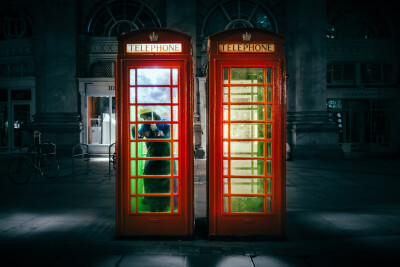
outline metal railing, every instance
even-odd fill
[[[85,162],[86,160],[86,173],[88,172],[89,168],[89,159],[90,161],[89,147],[87,144],[79,143],[72,148],[72,171],[73,179],[75,179],[75,166],[74,161],[75,163],[75,158],[80,158],[84,159]]]
[[[113,169],[115,170],[116,159],[115,150],[115,143],[111,143],[113,144],[109,145],[108,149],[109,165],[109,180],[111,180],[111,165],[113,165]]]

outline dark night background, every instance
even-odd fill
[[[399,262],[400,246],[399,180],[400,132],[400,18],[396,0],[367,1],[355,0],[234,0],[230,1],[210,0],[109,0],[0,0],[0,155],[1,159],[0,246],[8,266],[29,265],[135,266],[133,262],[152,261],[152,255],[163,255],[154,267],[162,263],[218,266],[247,266],[248,260],[255,266],[264,266],[268,263],[277,266],[351,266]],[[108,149],[115,141],[115,63],[117,51],[116,37],[131,31],[147,28],[169,28],[190,34],[193,42],[195,181],[195,215],[204,221],[206,216],[207,102],[207,36],[222,30],[243,27],[266,29],[284,36],[287,77],[287,142],[288,146],[287,177],[287,242],[210,242],[200,233],[192,242],[114,241],[114,176],[108,181]],[[33,130],[41,131],[41,141],[56,143],[62,169],[59,177],[52,182],[38,176],[25,186],[14,186],[7,178],[7,161],[17,154],[20,148],[33,145]],[[87,173],[83,162],[78,163],[77,175],[72,179],[71,150],[78,143],[87,144],[94,158]]]

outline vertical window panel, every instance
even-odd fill
[[[173,83],[171,84],[176,85],[178,84],[178,69],[172,69],[172,77]]]
[[[178,178],[174,178],[173,181],[173,192],[174,194],[178,194],[179,192],[179,180]]]
[[[136,84],[136,80],[135,76],[136,70],[134,69],[130,69],[130,77],[129,75],[130,79],[130,85],[134,85]]]
[[[135,158],[136,156],[136,142],[131,142],[130,145],[130,156],[131,158]]]
[[[223,120],[226,121],[229,119],[229,115],[228,114],[229,110],[229,106],[228,105],[224,105],[223,108]]]
[[[272,212],[272,202],[271,204],[272,200],[272,197],[268,196],[267,199],[267,212]]]
[[[229,197],[224,197],[224,212],[229,212]]]
[[[178,135],[179,133],[178,128],[178,124],[173,124],[173,139],[176,140],[178,139]]]
[[[224,175],[228,175],[228,160],[223,160],[223,173]]]
[[[229,91],[228,87],[223,87],[223,102],[228,102],[229,100],[228,101],[229,97],[228,92],[229,92],[228,89]]]
[[[135,121],[136,119],[136,109],[134,105],[131,105],[130,108],[130,121]]]
[[[272,164],[271,160],[267,160],[267,175],[272,175]]]
[[[223,76],[224,84],[228,84],[229,70],[228,68],[224,68],[223,71]]]
[[[267,147],[267,157],[271,157],[272,155],[272,146],[271,141],[267,141],[266,143]]]
[[[228,130],[229,124],[225,123],[223,125],[223,138],[226,138],[224,139],[228,138]]]
[[[175,87],[173,89],[173,103],[178,103],[178,89],[179,88]]]
[[[267,105],[266,108],[267,106],[267,115],[266,120],[270,121],[272,118],[272,116],[271,105]]]
[[[224,157],[228,157],[229,156],[229,152],[228,148],[229,146],[229,142],[225,141],[223,143],[223,155]]]
[[[130,193],[133,194],[131,195],[136,194],[136,179],[130,179],[130,190],[131,188]]]
[[[135,91],[135,87],[130,87],[130,103],[133,104],[136,102]]]
[[[173,175],[178,175],[178,166],[179,168],[178,160],[173,160]]]
[[[267,123],[266,127],[267,125],[267,133],[266,137],[267,139],[271,139],[272,135],[272,125],[271,123]]]
[[[131,176],[135,176],[136,174],[136,162],[135,160],[131,160],[130,163],[130,174]]]
[[[130,210],[132,213],[136,212],[136,199],[135,197],[131,197],[130,200],[131,200],[130,203]]]
[[[271,83],[271,68],[266,68],[266,83],[269,84]]]
[[[136,138],[136,135],[135,124],[131,124],[130,127],[130,139],[132,140]]]
[[[223,178],[223,193],[225,194],[229,194],[229,179],[227,178]]]
[[[173,199],[173,212],[175,213],[179,212],[179,205],[178,196],[174,196]]]
[[[179,155],[178,142],[174,142],[173,145],[173,155],[174,157],[178,157]]]
[[[270,86],[266,86],[266,95],[267,93],[266,97],[266,101],[268,102],[271,102],[272,100],[272,87]]]
[[[178,106],[173,106],[173,121],[176,121],[174,122],[178,121]]]

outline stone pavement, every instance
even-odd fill
[[[208,240],[202,227],[206,210],[204,162],[196,162],[195,193],[195,212],[198,231],[192,240],[114,240],[115,177],[108,179],[108,162],[99,158],[91,160],[88,172],[83,161],[77,162],[76,177],[72,177],[71,158],[61,158],[61,175],[52,181],[38,175],[22,186],[12,185],[7,176],[7,163],[9,158],[3,157],[0,164],[0,266],[201,266],[342,266],[400,266],[400,159],[351,159],[336,161],[287,161],[287,239],[282,241]]]

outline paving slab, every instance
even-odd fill
[[[270,256],[259,256],[255,257],[252,259],[255,267],[262,267],[266,266],[271,267],[303,267],[308,266],[304,258],[283,256],[272,255]]]
[[[110,267],[117,266],[122,259],[122,255],[114,255],[92,254],[87,255],[77,254],[68,254],[66,255],[62,255],[54,259],[49,265],[56,267]]]
[[[204,255],[200,256],[187,256],[187,267],[205,267],[203,266],[212,267],[254,267],[254,266],[250,257],[244,256],[231,256],[211,255]]]
[[[195,195],[196,234],[192,240],[115,240],[115,179],[113,171],[109,180],[107,161],[97,160],[90,161],[88,171],[85,164],[75,165],[75,177],[72,176],[71,159],[65,158],[60,160],[62,168],[60,176],[53,180],[38,176],[33,178],[25,185],[19,186],[12,183],[6,175],[7,158],[0,161],[0,250],[1,266],[147,266],[195,266],[368,266],[369,262],[381,266],[390,266],[389,262],[399,262],[400,248],[400,176],[398,170],[400,161],[384,159],[380,160],[322,161],[289,161],[287,165],[287,236],[285,240],[271,241],[254,241],[212,240],[207,238],[206,199],[207,188],[206,179],[197,179],[194,185]]]
[[[185,256],[167,255],[126,255],[122,259],[119,263],[118,267],[186,267],[186,260]]]

